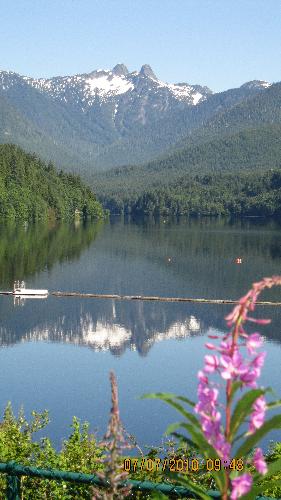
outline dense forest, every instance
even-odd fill
[[[120,193],[115,196],[101,198],[105,206],[113,213],[169,215],[193,215],[214,216],[223,215],[246,216],[281,216],[281,170],[272,170],[262,173],[253,172],[221,173],[213,175],[207,174],[186,176],[177,180],[172,186],[149,188],[142,194],[135,197]]]
[[[168,156],[139,167],[132,166],[113,169],[105,173],[93,175],[92,180],[98,197],[105,207],[113,213],[146,213],[182,215],[252,215],[275,216],[281,214],[281,125],[274,124],[238,132],[228,137],[224,137],[205,143],[184,148]]]
[[[27,221],[32,221],[49,218],[58,219],[72,219],[75,215],[85,218],[99,218],[103,216],[103,210],[90,188],[83,184],[79,176],[58,172],[51,162],[47,165],[35,155],[25,153],[22,149],[13,145],[0,145],[0,217],[11,219],[21,219]]]
[[[216,216],[220,215],[251,216],[281,216],[281,171],[273,171],[262,174],[250,173],[207,175],[199,175],[189,178],[179,179],[178,183],[165,190],[153,190],[140,196],[135,204],[124,208],[134,212],[168,214],[183,215],[211,215]]]

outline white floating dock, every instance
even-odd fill
[[[48,294],[48,290],[25,289],[19,288],[20,289],[16,289],[13,291],[13,295],[20,296],[47,296]]]
[[[19,283],[18,281],[14,283],[13,295],[17,296],[28,297],[45,297],[49,294],[48,290],[44,289],[29,289],[25,288],[25,283],[23,282]]]

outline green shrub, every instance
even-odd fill
[[[103,468],[102,462],[103,450],[97,443],[94,435],[89,432],[89,424],[80,422],[77,418],[73,417],[70,437],[63,442],[61,450],[57,451],[53,446],[49,438],[42,438],[35,441],[34,434],[38,431],[45,428],[49,421],[49,416],[47,411],[40,413],[33,411],[30,424],[26,419],[22,409],[16,417],[13,413],[10,402],[5,409],[3,420],[0,425],[0,462],[5,462],[13,460],[20,464],[44,468],[53,468],[68,471],[88,473],[89,474]],[[75,499],[92,499],[91,486],[62,482],[43,480],[38,478],[22,477],[21,482],[22,497],[29,500],[56,499],[64,500]],[[0,500],[5,499],[5,492],[6,484],[5,475],[0,474]]]

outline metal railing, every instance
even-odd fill
[[[7,485],[6,496],[7,500],[21,500],[21,490],[20,477],[25,476],[34,477],[42,479],[71,482],[99,486],[105,488],[109,485],[100,479],[95,475],[73,472],[69,472],[53,469],[41,469],[29,466],[25,466],[18,464],[14,461],[10,461],[6,463],[0,463],[0,473],[7,473]],[[184,487],[161,483],[155,483],[147,481],[128,480],[126,483],[131,485],[133,491],[141,491],[145,492],[158,491],[167,495],[173,494],[179,498],[185,497],[196,498],[196,495]],[[219,498],[220,496],[218,492],[209,492],[212,498]]]
[[[104,489],[109,485],[96,476],[96,475],[64,471],[53,469],[43,469],[29,466],[25,466],[18,464],[14,461],[10,461],[5,463],[0,463],[0,473],[7,474],[7,479],[6,500],[21,500],[21,484],[20,477],[25,476],[43,479],[78,483],[98,486]],[[130,484],[133,492],[136,491],[149,493],[150,492],[160,492],[169,496],[181,498],[198,498],[196,494],[184,487],[165,483],[155,483],[148,481],[127,480],[124,484]],[[212,490],[207,492],[210,497],[216,499],[220,499],[220,493]],[[267,497],[256,497],[260,500],[271,500]]]

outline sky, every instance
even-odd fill
[[[281,81],[281,0],[9,0],[0,0],[0,70],[8,70],[37,78],[90,72],[99,68],[110,69],[120,62],[124,62],[130,71],[139,70],[143,64],[150,64],[156,75],[162,81],[175,83],[182,82],[205,85],[216,91],[237,87],[247,81],[258,79],[272,82]]]

